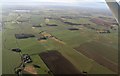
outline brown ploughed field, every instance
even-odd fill
[[[44,62],[46,64],[53,74],[80,74],[80,71],[77,70],[70,61],[68,61],[65,57],[61,56],[63,55],[56,51],[50,51],[48,52],[44,52],[39,54],[42,59]]]

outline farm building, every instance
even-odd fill
[[[27,54],[23,54],[22,59],[24,63],[31,63],[32,61],[29,55]]]
[[[34,35],[30,34],[15,34],[16,39],[23,39],[32,37],[36,37]]]

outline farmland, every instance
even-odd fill
[[[41,57],[51,70],[54,74],[80,74],[80,72],[68,61],[58,52],[56,51],[50,51],[52,52],[45,53],[41,53],[40,55]],[[64,66],[61,66],[61,64],[64,64]],[[66,64],[66,65],[65,66],[65,64]]]
[[[81,74],[85,73],[92,74],[115,74],[119,71],[117,71],[118,63],[118,25],[113,16],[109,14],[105,15],[106,9],[105,12],[100,9],[92,9],[92,11],[87,13],[88,9],[87,8],[79,7],[81,8],[75,7],[71,7],[73,8],[66,7],[63,9],[60,7],[46,6],[42,7],[38,6],[34,9],[29,7],[24,8],[27,10],[22,9],[22,6],[21,7],[17,7],[11,8],[7,7],[3,8],[3,14],[2,21],[3,25],[2,34],[2,44],[3,64],[2,68],[3,70],[3,74],[14,74],[15,72],[15,68],[19,66],[20,65],[22,61],[21,59],[21,55],[25,54],[29,55],[32,61],[31,63],[27,63],[25,64],[25,68],[23,69],[25,73],[36,74],[46,74],[51,75],[64,73],[62,74]],[[21,52],[20,53],[11,51],[14,48],[20,48]],[[98,13],[97,13],[93,10],[97,10],[100,12]],[[21,9],[21,10],[18,11],[17,9]]]

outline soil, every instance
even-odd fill
[[[63,55],[56,51],[50,51],[48,52],[44,52],[39,54],[40,58],[41,57],[45,64],[46,64],[53,74],[80,74],[80,71],[77,70],[75,66],[72,66],[74,65],[63,56],[61,56]]]
[[[89,58],[93,59],[95,61],[99,64],[106,67],[107,68],[115,72],[119,71],[118,70],[117,68],[118,68],[117,64],[116,64],[110,60],[96,52],[90,51],[86,51],[87,49],[86,48],[88,47],[80,46],[76,48],[75,49]]]
[[[32,66],[26,66],[24,69],[24,71],[28,72],[30,74],[37,74],[37,73],[34,67]]]

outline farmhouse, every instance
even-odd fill
[[[32,61],[29,55],[27,54],[23,54],[22,59],[24,63],[31,63]]]
[[[16,39],[23,39],[32,37],[36,37],[34,35],[30,34],[25,34],[21,33],[23,34],[15,34]]]

